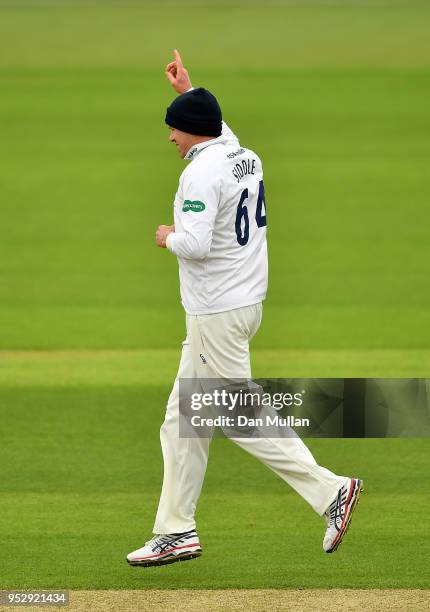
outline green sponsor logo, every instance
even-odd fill
[[[181,209],[185,212],[189,211],[196,212],[201,212],[206,209],[205,208],[205,204],[201,201],[197,201],[185,200],[183,205],[183,209]]]

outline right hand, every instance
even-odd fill
[[[192,86],[188,73],[188,71],[184,68],[179,52],[175,48],[174,52],[175,60],[169,63],[166,67],[165,73],[168,79],[177,93],[182,94],[189,90]]]

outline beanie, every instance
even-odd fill
[[[197,88],[182,94],[177,97],[167,109],[165,121],[169,126],[188,133],[196,135],[217,137],[221,135],[222,129],[222,119],[221,110],[215,96],[207,90],[203,88]]]

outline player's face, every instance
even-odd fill
[[[169,141],[175,144],[178,150],[179,155],[184,158],[186,154],[193,144],[193,137],[192,135],[174,128],[169,127],[170,131]]]

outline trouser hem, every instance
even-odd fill
[[[325,501],[317,507],[314,507],[315,511],[321,516],[323,516],[328,508],[335,499],[338,493],[339,489],[345,485],[349,480],[349,476],[344,478],[339,481],[340,482],[339,486],[337,486],[336,490],[328,496],[326,501]]]
[[[196,525],[194,521],[194,523],[185,525],[184,526],[174,525],[170,529],[168,525],[160,526],[158,529],[156,524],[151,532],[155,535],[167,535],[181,533],[185,533],[196,529]]]

